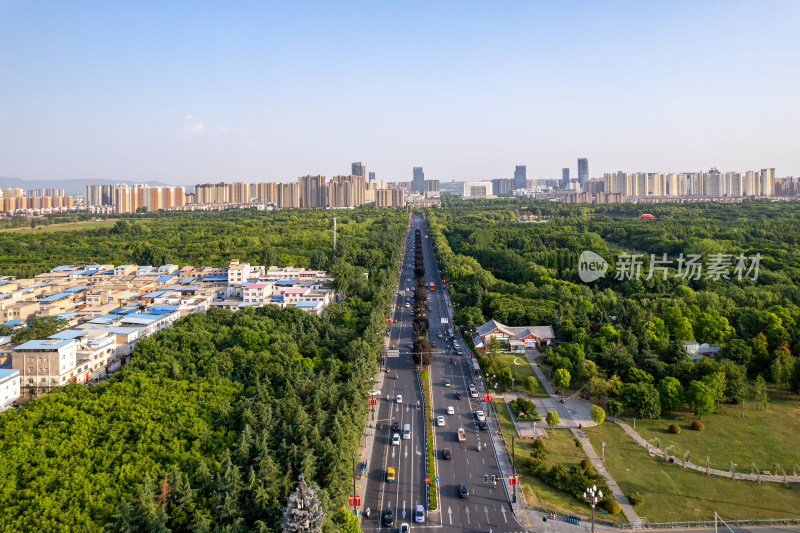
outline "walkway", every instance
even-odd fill
[[[542,354],[535,350],[526,350],[525,354],[527,359],[547,393],[551,396],[550,400],[551,406],[550,410],[557,412],[563,424],[565,424],[580,441],[587,456],[592,462],[594,467],[606,480],[614,498],[620,505],[626,518],[633,526],[640,523],[639,518],[632,506],[619,487],[611,476],[594,450],[589,440],[577,426],[570,413],[562,404],[554,399],[557,395],[535,360],[536,355]]]
[[[790,483],[800,483],[800,476],[786,475],[788,476],[776,475],[760,475],[748,473],[732,473],[727,471],[710,468],[687,461],[684,468],[690,469],[707,474],[714,475],[731,479],[733,476],[737,480],[742,480],[761,481],[783,483],[784,481]],[[609,417],[605,419],[615,422],[618,425],[641,446],[645,448],[648,452],[664,459],[664,451],[651,445],[627,423],[623,421]],[[674,463],[684,467],[683,461],[676,457],[668,455],[667,457],[674,457]]]

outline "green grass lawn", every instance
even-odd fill
[[[723,519],[800,518],[800,486],[795,484],[788,488],[775,483],[764,483],[760,485],[753,482],[737,481],[681,469],[679,465],[666,463],[662,459],[651,457],[615,424],[606,421],[602,426],[589,428],[584,430],[596,450],[600,450],[600,443],[605,442],[605,465],[625,495],[637,490],[644,498],[644,502],[635,508],[638,514],[653,522],[697,520],[713,520],[715,510]]]
[[[587,515],[592,512],[589,506],[576,500],[570,494],[560,491],[549,486],[537,478],[523,473],[521,467],[530,456],[533,440],[516,438],[514,448],[517,468],[528,503],[558,509],[564,512],[573,512]],[[551,464],[558,462],[568,464],[578,463],[586,457],[582,449],[576,448],[570,430],[560,429],[552,430],[548,428],[547,449],[547,461]],[[517,436],[507,408],[502,398],[494,398],[493,402],[499,417],[507,443],[508,449],[511,450],[511,435]],[[615,519],[620,517],[613,518],[604,516],[603,518]]]
[[[97,221],[84,221],[72,223],[54,224],[46,226],[44,225],[38,225],[33,229],[29,226],[0,229],[0,232],[55,232],[79,230],[92,229],[111,227],[115,225],[117,218]]]
[[[513,374],[518,375],[521,379],[515,382],[514,387],[515,391],[527,391],[529,397],[535,397],[546,398],[548,396],[544,388],[537,378],[537,390],[532,392],[527,390],[526,386],[528,377],[536,375],[524,355],[500,352],[496,355],[498,365],[510,367]],[[501,391],[511,391],[510,387],[504,387],[501,383],[496,390]]]
[[[757,402],[749,402],[744,405],[725,405],[722,412],[702,418],[706,430],[698,432],[690,429],[691,422],[697,418],[690,412],[682,411],[658,420],[636,420],[636,430],[646,439],[660,438],[663,448],[671,444],[675,446],[674,455],[681,457],[688,449],[692,463],[706,465],[706,457],[710,457],[712,467],[729,471],[731,459],[737,464],[736,472],[749,472],[751,462],[755,462],[759,469],[774,472],[774,463],[779,463],[791,476],[793,464],[800,464],[800,396],[772,389],[766,419]],[[666,430],[671,423],[676,423],[683,429],[680,435],[671,434]],[[632,419],[624,419],[631,425]]]

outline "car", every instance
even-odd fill
[[[565,403],[565,399],[563,398],[561,398],[560,401],[560,403]]]
[[[405,305],[406,308],[410,308],[410,303],[408,302],[406,302]]]
[[[392,527],[394,523],[394,515],[393,510],[389,509],[384,512],[383,517],[383,526],[386,527]]]
[[[401,438],[399,433],[394,433],[392,437],[391,444],[399,446],[401,442]]]
[[[436,422],[437,420],[437,426],[445,426],[445,420],[443,416],[438,416]]]
[[[478,394],[476,390],[471,390],[470,393],[470,397],[475,398],[479,397],[478,396]]]
[[[475,390],[476,390],[476,385],[474,383],[470,383],[468,387],[470,391]]]
[[[454,408],[452,406],[448,406],[447,409],[447,414],[450,415],[454,415]]]
[[[407,282],[410,282],[410,278],[407,278]]]
[[[370,390],[369,393],[370,396],[376,396],[381,395],[381,391],[377,390]]]
[[[395,476],[396,472],[394,467],[388,467],[387,470],[386,477],[386,481],[389,482],[394,482],[395,480]]]
[[[411,349],[413,348],[413,343],[408,343],[408,348]]]
[[[410,533],[410,527],[408,523],[402,523],[400,526],[399,532],[402,533]]]
[[[431,344],[433,348],[436,348],[437,346],[435,342],[432,342]]]
[[[415,509],[414,518],[416,523],[424,523],[425,519],[424,508],[423,506],[418,504]]]
[[[398,421],[394,421],[392,425],[392,430],[396,432],[399,432],[401,428],[400,426],[400,422]]]
[[[488,431],[489,427],[488,428],[488,423],[485,421],[479,421],[478,423],[477,421],[478,428],[482,431]]]
[[[442,331],[438,332],[437,336],[440,338],[444,337],[443,336],[442,332],[440,332]]]
[[[476,417],[478,421],[485,421],[485,414],[482,410],[479,410],[475,411],[475,417]]]
[[[394,349],[395,348],[393,344],[390,344],[390,349]]]
[[[460,349],[457,350],[457,355],[459,356],[463,356],[463,351]]]
[[[396,400],[398,404],[402,404],[403,402],[403,400],[402,395],[397,394]]]
[[[467,484],[459,484],[458,487],[458,497],[464,499],[469,498],[470,492],[469,494],[469,489]]]
[[[457,400],[461,400],[463,396],[461,392],[456,392],[455,397]]]
[[[446,448],[443,450],[442,457],[444,460],[448,460],[452,459],[452,452],[450,448]]]
[[[451,382],[449,380],[445,380],[444,382],[444,386],[446,387],[450,387],[451,386]]]

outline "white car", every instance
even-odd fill
[[[448,406],[447,409],[447,414],[450,415],[454,415],[454,408],[452,406]]]
[[[470,390],[470,397],[475,398],[479,397],[477,391],[473,389],[474,390]]]
[[[381,391],[377,390],[370,390],[369,393],[370,396],[377,396],[381,394]]]
[[[476,412],[475,410],[475,415],[478,421],[485,421],[485,413],[481,410],[477,410]]]
[[[398,404],[402,404],[403,402],[403,400],[402,395],[397,395],[396,400]]]
[[[474,383],[470,383],[469,386],[468,385],[470,391],[472,391],[476,390],[476,385]]]
[[[396,445],[399,446],[401,441],[400,434],[398,433],[394,433],[392,437],[392,442],[391,440],[392,445]]]
[[[439,416],[438,418],[437,416],[437,426],[441,427],[444,426],[445,426],[445,420],[443,416]]]
[[[418,523],[424,523],[425,519],[424,511],[424,507],[421,505],[416,505],[415,514],[415,522]]]

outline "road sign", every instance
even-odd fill
[[[435,480],[437,483],[440,481],[440,477],[438,476],[437,477],[436,475]]]
[[[429,483],[430,482],[430,478],[429,477],[425,477],[425,483]]]

